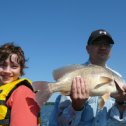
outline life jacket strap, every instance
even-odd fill
[[[2,125],[3,126],[7,125],[6,126],[9,124],[10,120],[10,115],[9,117],[10,113],[10,109],[8,107],[7,112],[5,118],[5,119],[0,120],[0,126]],[[0,105],[5,105],[6,103],[6,101],[2,100],[0,100]]]
[[[0,105],[5,105],[6,103],[6,101],[4,100],[0,100]]]
[[[0,125],[5,126],[3,125],[8,125],[10,120],[8,119],[2,119],[4,120],[0,120]]]

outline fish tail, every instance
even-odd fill
[[[36,81],[32,83],[33,89],[36,94],[36,100],[38,104],[40,107],[47,102],[50,97],[52,93],[50,90],[49,85],[50,85],[49,82],[45,81]]]

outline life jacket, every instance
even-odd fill
[[[23,79],[19,79],[10,83],[4,84],[0,86],[0,126],[8,126],[10,122],[10,113],[11,109],[6,105],[6,101],[7,101],[15,89],[22,85],[24,85],[28,87],[33,91],[32,84],[31,86],[31,81],[25,78],[21,78]]]

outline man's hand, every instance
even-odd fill
[[[72,82],[71,91],[71,95],[70,96],[72,100],[72,105],[74,109],[78,111],[82,109],[84,106],[85,101],[89,98],[89,91],[86,84],[83,79],[84,78],[79,77],[75,77]]]
[[[113,95],[111,96],[117,100],[115,101],[123,102],[121,101],[126,101],[126,84],[124,84],[121,91],[121,89],[118,89],[118,94],[117,95]]]
[[[121,92],[119,92],[119,94],[117,98],[115,99],[118,101],[126,101],[126,85],[123,86],[123,91]]]

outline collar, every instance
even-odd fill
[[[88,61],[81,65],[91,65],[92,64],[90,60],[88,58]],[[106,63],[105,66],[107,68],[109,68]]]

